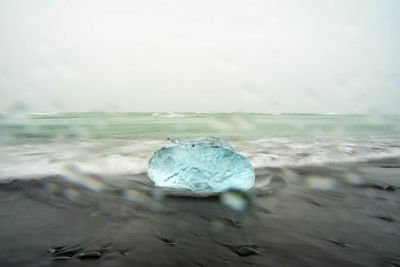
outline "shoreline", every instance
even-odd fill
[[[333,266],[341,265],[362,266],[400,266],[400,217],[398,213],[400,205],[400,158],[389,158],[366,162],[339,164],[333,164],[329,166],[256,169],[256,179],[272,176],[274,180],[265,191],[249,194],[233,194],[233,199],[247,202],[247,209],[239,212],[222,203],[219,196],[198,198],[160,194],[157,190],[148,190],[150,182],[141,175],[136,176],[115,187],[107,187],[99,193],[57,177],[27,180],[11,180],[0,183],[0,221],[1,229],[0,264],[6,266],[99,266],[174,266],[178,265],[191,266]]]

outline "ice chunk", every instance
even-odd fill
[[[154,153],[150,160],[147,173],[150,179],[154,181],[155,185],[161,187],[206,192],[222,192],[232,189],[244,191],[252,187],[255,180],[255,175],[253,167],[247,158],[235,152],[233,148],[228,144],[216,138],[209,138],[205,139],[172,141],[170,146],[164,147]]]

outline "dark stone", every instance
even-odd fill
[[[78,258],[82,260],[91,259],[97,259],[101,257],[102,255],[103,254],[98,251],[87,251],[89,252],[84,252],[79,254],[78,257]]]
[[[390,185],[389,185],[387,186],[386,186],[385,190],[388,191],[396,191],[396,188]]]
[[[385,221],[390,222],[394,222],[394,219],[390,217],[383,216],[379,216],[376,218],[378,218]]]
[[[258,251],[251,247],[241,247],[237,250],[237,254],[240,256],[247,256],[251,255],[259,253],[258,252]]]
[[[338,241],[331,240],[327,240],[330,242],[336,245],[343,247],[348,247],[348,245],[346,243]]]
[[[175,240],[167,238],[160,237],[161,240],[169,245],[176,245],[177,243]]]

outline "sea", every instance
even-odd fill
[[[254,168],[305,166],[322,166],[340,162],[355,162],[383,158],[400,156],[400,115],[390,114],[371,115],[359,114],[286,114],[250,113],[150,113],[75,112],[71,113],[0,113],[0,180],[35,178],[47,177],[53,175],[67,175],[72,169],[77,172],[101,177],[118,176],[126,176],[146,173],[148,162],[153,153],[173,140],[215,137],[231,144],[237,152],[248,157]]]
[[[92,264],[104,266],[369,266],[400,266],[399,245],[399,221],[400,115],[217,113],[109,113],[104,112],[31,114],[17,112],[0,114],[0,266],[85,266]],[[255,183],[248,191],[200,192],[155,187],[147,175],[149,160],[155,151],[181,140],[211,138],[218,138],[228,143],[239,153],[248,157],[255,170]]]

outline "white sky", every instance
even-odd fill
[[[114,0],[110,1],[90,0],[0,0],[0,111],[6,111],[22,103],[32,112],[107,110],[105,111],[183,111],[230,112],[234,111],[253,112],[375,112],[400,113],[400,0],[305,0],[301,1],[207,0],[157,0]]]

